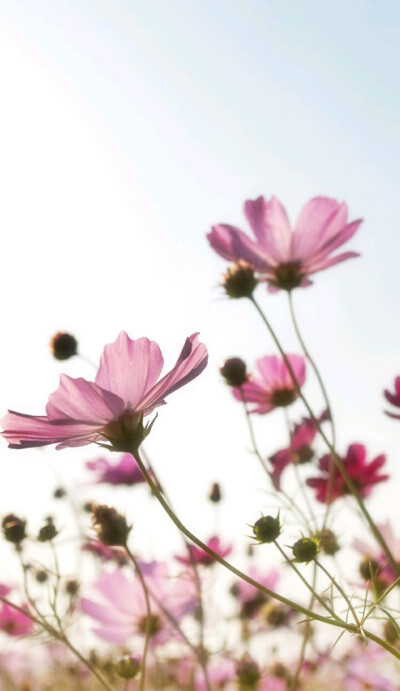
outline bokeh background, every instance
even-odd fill
[[[400,53],[400,5],[393,0],[337,0],[334,4],[312,0],[67,0],[2,0],[0,4],[0,117],[1,316],[0,407],[42,415],[48,394],[57,387],[59,373],[93,378],[91,366],[76,358],[63,364],[52,360],[47,343],[58,329],[76,334],[83,354],[97,362],[104,344],[113,341],[122,328],[133,338],[146,335],[160,343],[168,367],[173,365],[187,335],[199,330],[210,351],[210,366],[199,379],[172,396],[160,413],[147,447],[160,477],[186,523],[204,537],[214,530],[216,518],[206,500],[211,482],[220,480],[226,499],[217,524],[223,535],[242,537],[260,513],[275,505],[249,447],[242,411],[219,378],[218,367],[226,356],[241,355],[252,365],[258,356],[275,352],[269,336],[246,301],[227,301],[218,286],[226,263],[209,249],[205,236],[213,222],[228,222],[244,227],[242,206],[245,199],[276,194],[285,204],[293,223],[303,203],[319,193],[349,202],[350,218],[366,219],[350,246],[363,255],[315,277],[315,286],[296,293],[295,303],[306,341],[319,364],[331,396],[339,430],[339,451],[354,441],[365,442],[372,457],[385,450],[392,482],[376,488],[370,503],[379,521],[391,516],[397,523],[400,424],[384,416],[382,391],[400,371],[399,191],[400,103],[397,76]],[[58,452],[51,447],[44,450],[11,451],[1,443],[0,510],[18,512],[38,522],[52,510],[51,493],[55,483],[75,487],[78,498],[107,499],[107,489],[91,488],[83,463],[99,455],[94,447]],[[162,557],[176,538],[151,500],[121,489],[113,499],[138,526],[153,524],[152,537],[141,544],[150,557]],[[259,298],[289,352],[298,350],[283,294],[270,296],[259,287]],[[259,445],[267,454],[285,444],[282,415],[277,412],[256,421]],[[323,404],[311,377],[306,389],[318,409]],[[292,412],[297,417],[303,412],[299,402]]]

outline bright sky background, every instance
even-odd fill
[[[257,464],[249,455],[243,414],[219,379],[218,366],[226,356],[241,355],[252,365],[255,358],[274,351],[271,340],[246,301],[226,302],[217,286],[226,263],[211,251],[204,237],[212,223],[223,221],[244,227],[242,206],[245,199],[275,194],[284,202],[293,221],[308,198],[320,194],[348,201],[351,220],[362,216],[366,222],[348,246],[364,255],[316,276],[314,287],[294,294],[304,335],[324,374],[337,418],[340,452],[352,441],[366,442],[371,457],[386,450],[393,482],[376,490],[372,504],[379,517],[397,520],[400,424],[383,416],[382,392],[400,372],[399,190],[400,100],[396,78],[400,56],[400,3],[388,0],[338,0],[334,3],[311,0],[84,0],[1,0],[0,83],[2,98],[0,121],[2,335],[0,366],[0,408],[42,414],[49,393],[57,387],[59,372],[92,378],[91,367],[76,359],[63,364],[51,360],[47,343],[57,330],[68,330],[77,336],[83,354],[97,361],[104,344],[113,341],[122,328],[132,337],[149,336],[161,345],[167,366],[173,365],[187,335],[199,330],[210,351],[210,366],[198,380],[172,396],[160,414],[147,446],[161,478],[186,522],[206,537],[215,518],[204,500],[212,481],[221,480],[227,503],[222,533],[244,535],[247,524],[270,505]],[[8,451],[3,442],[0,491],[1,511],[20,511],[39,520],[51,510],[52,466],[67,484],[83,476],[83,461],[97,456],[95,447],[70,451]],[[289,352],[297,349],[283,294],[269,296],[260,287],[258,295]],[[277,412],[257,421],[260,447],[270,454],[282,445],[282,416]],[[115,495],[134,521],[143,521],[126,491]],[[306,391],[312,396],[318,391],[311,383]]]

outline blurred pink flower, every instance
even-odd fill
[[[189,547],[193,561],[199,565],[209,566],[215,563],[215,559],[203,550],[195,545],[190,545]],[[206,542],[207,546],[223,558],[229,555],[232,551],[232,547],[230,545],[223,547],[218,536],[213,536]],[[189,556],[180,556],[176,555],[175,559],[182,564],[189,566],[192,562]]]
[[[82,550],[92,554],[104,562],[113,561],[121,565],[126,564],[128,560],[124,548],[112,547],[105,545],[97,540],[88,540],[82,544]]]
[[[95,460],[86,462],[86,468],[93,472],[97,473],[97,483],[107,483],[113,485],[132,485],[145,482],[145,479],[135,459],[130,453],[125,453],[117,463],[112,463],[102,457]]]
[[[2,602],[0,609],[0,630],[11,636],[16,637],[29,634],[33,630],[34,622],[29,617],[5,602]]]
[[[147,612],[142,586],[138,577],[132,578],[119,569],[111,573],[104,573],[94,585],[96,589],[102,596],[104,605],[85,598],[81,599],[81,609],[88,615],[99,622],[99,626],[93,629],[94,633],[104,640],[118,644],[123,644],[136,635],[143,636],[146,630]],[[170,577],[166,563],[153,562],[149,564],[141,563],[140,566],[150,593],[151,609],[150,641],[153,646],[164,643],[176,634],[176,630],[162,610],[163,605],[177,621],[195,610],[198,601],[191,581],[183,577]]]
[[[262,606],[269,600],[268,596],[261,591],[245,581],[239,579],[235,581],[230,590],[240,605],[240,617],[243,619],[250,619],[257,615]],[[260,584],[272,590],[274,589],[280,579],[280,575],[277,569],[272,569],[266,573],[261,571],[256,566],[251,566],[249,570],[249,576]]]
[[[294,402],[298,396],[294,383],[283,358],[274,355],[272,356],[265,356],[257,360],[257,366],[261,376],[257,378],[250,377],[240,388],[234,388],[233,393],[236,399],[240,401],[244,400],[248,403],[253,403],[257,405],[250,412],[261,414],[268,413],[278,407],[285,407]],[[298,384],[301,388],[305,380],[305,360],[302,356],[294,355],[286,355]]]
[[[364,445],[355,443],[349,446],[346,456],[341,459],[348,473],[359,492],[360,496],[365,497],[369,495],[374,485],[388,479],[388,475],[379,474],[380,470],[387,460],[384,454],[380,455],[368,464],[366,460],[366,449]],[[316,478],[310,478],[306,480],[306,484],[316,490],[316,499],[322,503],[327,503],[328,499],[328,484],[330,461],[330,455],[326,454],[319,461],[319,466],[324,476]],[[336,466],[333,466],[333,478],[331,490],[331,503],[339,497],[350,493],[343,478]]]
[[[207,350],[194,334],[187,339],[176,364],[170,372],[157,382],[163,365],[163,358],[158,345],[146,338],[132,340],[122,331],[114,343],[105,346],[94,383],[81,378],[73,379],[66,375],[61,375],[59,389],[50,395],[46,408],[47,416],[32,416],[10,411],[1,421],[3,433],[11,448],[22,448],[42,446],[57,443],[59,449],[71,446],[80,446],[95,442],[109,441],[115,450],[128,451],[143,440],[150,428],[143,428],[142,419],[157,407],[165,403],[165,397],[198,376],[207,365]]]
[[[394,394],[387,390],[384,390],[384,395],[387,401],[393,405],[399,408],[400,406],[400,376],[395,378],[394,387]],[[400,414],[396,414],[392,412],[385,411],[388,416],[398,419],[400,419]]]
[[[293,232],[285,209],[276,196],[267,201],[261,196],[255,200],[245,201],[244,213],[254,235],[255,240],[236,227],[226,224],[215,224],[207,237],[214,250],[222,257],[233,262],[244,261],[253,267],[267,283],[271,292],[281,289],[290,290],[300,286],[305,287],[311,284],[310,275],[350,258],[358,256],[356,252],[350,251],[331,256],[333,252],[350,239],[357,231],[362,221],[357,220],[347,224],[347,205],[326,197],[318,197],[311,199],[302,209]]]
[[[289,463],[301,464],[310,461],[313,457],[314,453],[311,447],[318,432],[317,428],[313,420],[309,418],[303,418],[301,422],[295,425],[291,435],[291,446],[280,450],[268,457],[273,467],[271,478],[276,489],[280,489],[280,478],[283,471]],[[328,411],[325,411],[318,419],[319,424],[329,419],[329,415]]]
[[[357,551],[368,561],[367,566],[367,572],[368,576],[365,580],[370,580],[369,575],[369,561],[375,573],[376,581],[385,588],[393,583],[397,579],[398,575],[388,562],[387,557],[379,547],[374,545],[370,545],[362,540],[357,538],[353,542],[353,548]],[[396,562],[400,563],[400,538],[396,538],[389,521],[377,526]]]

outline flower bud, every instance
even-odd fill
[[[55,359],[62,361],[68,359],[73,356],[77,354],[77,341],[73,335],[63,332],[59,332],[54,335],[50,343],[50,349]]]
[[[302,563],[308,563],[314,559],[318,552],[318,542],[316,538],[311,539],[302,537],[292,546],[292,551],[296,561]]]
[[[360,574],[363,579],[367,581],[371,580],[373,575],[374,579],[380,574],[381,568],[379,564],[376,560],[366,557],[360,562],[359,569]]]
[[[38,570],[35,575],[35,578],[37,582],[41,584],[46,582],[48,579],[48,575],[47,571],[43,570]]]
[[[46,522],[45,525],[40,528],[37,539],[41,542],[49,541],[55,538],[57,534],[57,530],[55,526],[51,517],[49,517]]]
[[[93,508],[92,523],[98,539],[101,543],[107,546],[125,546],[131,527],[127,523],[125,517],[120,514],[113,508],[103,505],[98,505]]]
[[[328,555],[334,555],[338,550],[339,552],[340,547],[337,541],[336,535],[329,529],[326,528],[322,530],[317,532],[317,537],[318,541],[321,551]]]
[[[386,641],[393,645],[394,644],[398,642],[399,638],[399,634],[398,630],[390,619],[385,622],[384,629],[384,637]]]
[[[248,379],[246,371],[246,363],[240,358],[234,357],[232,358],[228,358],[220,369],[221,374],[229,386],[238,387],[242,386]]]
[[[13,514],[9,514],[5,516],[2,522],[3,533],[6,540],[15,544],[18,544],[22,542],[26,536],[26,522]]]
[[[67,493],[65,489],[63,487],[59,487],[54,490],[53,495],[54,499],[61,499],[65,497]]]
[[[279,519],[279,512],[276,518],[274,518],[271,516],[263,516],[254,523],[253,528],[253,532],[257,541],[260,543],[270,543],[276,540],[279,536],[281,532],[281,527]]]
[[[80,586],[78,581],[75,579],[68,579],[65,583],[64,589],[66,594],[70,596],[72,598],[76,597],[79,591]]]
[[[259,668],[257,664],[249,655],[245,655],[241,660],[237,662],[236,668],[236,672],[239,683],[244,686],[248,689],[255,688],[258,683],[260,679],[260,672]]]
[[[213,503],[219,503],[221,500],[222,496],[220,487],[219,483],[213,483],[212,487],[209,494],[209,500]]]
[[[139,659],[136,657],[126,655],[117,661],[115,667],[116,674],[120,677],[127,680],[135,677],[138,673],[141,667]]]
[[[258,282],[254,274],[254,271],[252,267],[241,259],[239,262],[231,266],[224,275],[222,284],[228,296],[232,298],[251,297]]]

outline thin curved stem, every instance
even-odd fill
[[[146,610],[147,615],[145,631],[145,640],[141,664],[140,691],[144,691],[145,687],[146,673],[146,662],[151,630],[152,616],[149,593],[146,583],[139,565],[136,559],[126,544],[125,546],[125,550],[129,558],[133,564],[137,575],[140,581],[142,587],[145,600]]]
[[[327,437],[311,407],[304,395],[294,373],[289,360],[280,343],[272,327],[258,304],[253,296],[249,297],[267,328],[275,343],[284,361],[293,382],[296,392],[304,404],[321,437],[329,450],[336,466],[341,474],[350,492],[354,497],[376,540],[380,545],[396,574],[400,576],[400,568],[393,556],[383,536],[375,524],[360,495],[353,481],[349,475],[340,457],[337,453]]]
[[[326,574],[332,583],[343,597],[351,612],[355,621],[355,623],[361,632],[361,624],[357,614],[352,604],[350,599],[347,595],[344,590],[336,580],[320,562],[316,559],[314,559],[315,564]]]

